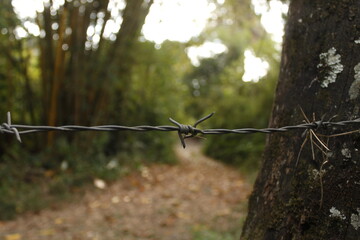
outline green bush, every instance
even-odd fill
[[[95,178],[99,178],[108,182],[113,181],[124,175],[132,168],[137,168],[144,164],[153,162],[174,163],[175,159],[172,149],[172,142],[169,135],[165,136],[160,134],[146,133],[139,135],[133,134],[131,139],[126,142],[128,146],[119,148],[115,154],[107,155],[104,150],[110,139],[107,133],[97,133],[96,137],[92,138],[90,133],[79,133],[79,139],[87,139],[87,142],[74,140],[73,142],[69,142],[65,137],[58,136],[54,145],[38,153],[32,153],[24,149],[18,144],[13,145],[2,158],[0,164],[0,220],[9,220],[26,211],[38,211],[48,206],[61,200],[71,199],[71,195],[75,192],[81,192],[84,187],[92,183]]]

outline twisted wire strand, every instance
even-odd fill
[[[213,129],[203,130],[204,134],[232,134],[230,133],[239,134],[244,134],[263,133],[267,134],[281,132],[287,132],[287,131],[303,129],[304,130],[309,129],[313,129],[313,130],[317,129],[321,127],[325,128],[334,127],[341,127],[358,123],[360,123],[360,118],[356,119],[336,122],[321,122],[319,121],[311,123],[307,123],[289,126],[287,126],[276,128],[270,128],[258,129],[252,128],[230,129]]]
[[[158,131],[166,132],[171,131],[177,131],[180,140],[184,148],[186,147],[184,139],[194,137],[198,134],[206,135],[225,134],[247,134],[262,133],[267,134],[291,131],[292,130],[301,130],[311,129],[315,130],[319,128],[340,127],[360,123],[360,118],[336,122],[325,121],[318,121],[310,123],[304,123],[296,125],[279,127],[280,128],[265,128],[261,129],[251,128],[229,129],[206,129],[202,130],[197,128],[197,125],[213,116],[214,112],[198,120],[193,126],[189,125],[184,125],[171,118],[168,119],[177,126],[164,125],[158,126],[150,126],[146,125],[132,126],[110,125],[90,126],[67,125],[63,126],[41,126],[29,125],[11,124],[11,117],[9,112],[7,118],[7,123],[3,123],[0,127],[0,133],[14,134],[19,142],[21,142],[20,135],[38,132],[59,131],[71,132],[84,131],[133,131],[137,132]]]

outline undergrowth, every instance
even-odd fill
[[[2,156],[0,160],[0,220],[10,220],[25,212],[36,212],[65,200],[70,200],[79,193],[83,192],[97,177],[107,182],[111,182],[123,176],[129,172],[151,162],[172,163],[176,162],[172,149],[173,143],[170,137],[158,136],[150,133],[146,135],[134,137],[126,141],[127,145],[115,144],[119,147],[114,151],[106,151],[106,147],[109,143],[110,135],[104,134],[93,139],[84,133],[79,139],[87,139],[87,141],[74,141],[70,143],[64,138],[59,137],[52,147],[44,147],[45,150],[35,153],[25,150],[21,144],[14,143]]]

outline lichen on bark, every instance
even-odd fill
[[[360,63],[358,63],[354,68],[354,72],[355,72],[354,76],[354,80],[350,87],[349,92],[349,96],[351,100],[352,100],[356,99],[359,95],[360,91]]]
[[[319,85],[323,88],[327,88],[330,83],[334,83],[337,79],[337,75],[343,71],[343,66],[341,63],[341,56],[340,54],[336,54],[336,49],[333,47],[326,52],[320,54],[319,56],[320,62],[317,66],[317,68],[324,72],[324,76],[320,80],[321,84]]]
[[[310,239],[351,240],[360,239],[359,211],[360,193],[360,170],[360,152],[360,138],[358,133],[344,135],[339,137],[329,138],[327,144],[332,153],[327,155],[317,149],[313,155],[309,141],[302,151],[298,166],[296,157],[304,140],[301,131],[285,134],[272,134],[268,136],[262,167],[250,198],[248,215],[243,230],[241,239],[246,240]],[[359,45],[353,42],[360,37],[360,1],[350,0],[291,0],[289,9],[288,20],[286,25],[280,73],[272,115],[269,126],[276,127],[287,125],[295,125],[305,120],[299,109],[300,106],[311,120],[314,114],[317,121],[323,116],[328,119],[334,116],[339,120],[354,119],[359,111],[358,96],[360,92],[360,82],[353,83],[360,78],[360,65],[354,69],[360,62]],[[338,128],[318,129],[317,133],[327,135],[351,131],[355,128],[336,127]],[[325,158],[328,162],[324,167],[323,164]],[[316,178],[313,173],[317,173]]]

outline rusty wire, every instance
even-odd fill
[[[163,125],[161,126],[150,126],[146,125],[134,126],[109,125],[91,126],[66,125],[62,126],[40,126],[28,125],[12,124],[10,112],[7,112],[7,122],[2,124],[0,127],[0,133],[14,134],[19,142],[21,142],[21,135],[38,132],[61,131],[69,132],[86,131],[134,131],[138,132],[157,131],[162,131],[166,132],[171,131],[177,131],[178,135],[183,147],[186,148],[185,139],[194,137],[199,134],[203,135],[224,134],[244,134],[263,133],[268,134],[272,133],[285,132],[292,130],[297,130],[301,129],[304,130],[309,129],[316,130],[320,128],[339,127],[360,123],[360,118],[336,122],[326,121],[317,121],[290,126],[286,126],[277,128],[265,128],[261,129],[251,128],[227,129],[206,129],[202,130],[197,128],[197,125],[213,116],[214,112],[200,119],[193,125],[185,125],[178,122],[171,118],[168,119],[176,126]]]

